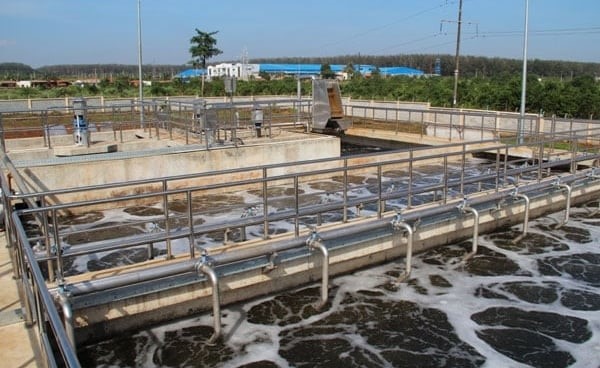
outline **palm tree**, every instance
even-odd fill
[[[189,50],[193,58],[192,63],[193,67],[201,66],[204,72],[202,75],[202,81],[201,94],[203,97],[204,91],[204,80],[206,68],[206,61],[212,57],[220,54],[223,52],[216,47],[217,40],[213,36],[218,33],[218,31],[210,32],[203,32],[196,28],[196,34],[190,40],[191,46]]]

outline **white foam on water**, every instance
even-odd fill
[[[386,299],[399,301],[404,300],[416,303],[422,308],[432,308],[440,310],[446,315],[458,338],[476,349],[478,353],[485,357],[484,367],[530,367],[511,359],[497,351],[478,337],[476,332],[486,327],[479,325],[471,319],[471,315],[493,307],[517,308],[526,311],[548,312],[587,320],[589,330],[593,333],[590,339],[582,343],[574,343],[556,338],[552,338],[558,349],[569,352],[576,360],[574,367],[596,367],[599,361],[600,343],[600,321],[597,311],[578,311],[565,307],[558,301],[546,304],[531,303],[521,300],[500,288],[502,284],[512,282],[525,282],[537,285],[544,285],[549,281],[557,282],[566,289],[594,291],[594,288],[567,275],[552,277],[545,276],[538,272],[535,259],[589,252],[597,253],[600,233],[596,228],[583,226],[572,220],[569,226],[581,226],[589,231],[593,239],[590,243],[584,244],[562,240],[569,245],[570,250],[547,251],[541,254],[521,254],[497,247],[482,237],[481,245],[503,254],[531,273],[527,276],[510,275],[482,276],[470,274],[463,269],[463,262],[459,259],[453,259],[442,265],[432,265],[423,262],[423,257],[419,255],[415,256],[411,278],[420,281],[419,285],[427,288],[427,296],[406,283],[400,284],[396,291],[387,291]],[[277,353],[279,333],[285,329],[306,327],[344,307],[339,304],[345,294],[374,289],[385,283],[395,280],[385,273],[403,268],[403,259],[399,261],[336,278],[332,282],[338,289],[331,308],[319,314],[284,327],[256,325],[243,321],[237,321],[235,333],[227,332],[228,344],[245,347],[241,357],[237,357],[232,361],[224,363],[222,367],[235,367],[241,364],[265,359],[275,362],[280,366],[285,367]],[[354,334],[348,332],[341,335],[336,334],[319,336],[325,343],[328,338],[340,337],[378,356],[378,349],[369,345],[359,332]],[[479,287],[497,284],[489,288],[500,294],[505,294],[509,299],[488,299],[476,295]],[[438,275],[447,280],[452,286],[448,287],[433,286],[429,281],[430,275]],[[252,338],[257,335],[268,335],[268,343],[261,343],[253,348]],[[267,299],[262,299],[242,306],[243,310],[247,310]],[[243,317],[241,313],[234,314],[228,309],[231,318]],[[537,224],[533,220],[532,230]],[[541,219],[542,224],[549,220]]]
[[[440,265],[426,263],[424,254],[414,256],[410,283],[405,282],[393,288],[381,289],[381,285],[395,282],[394,278],[387,273],[404,269],[404,259],[332,279],[331,284],[338,288],[329,308],[320,313],[285,326],[249,323],[245,315],[252,307],[273,299],[275,295],[222,309],[223,333],[226,345],[234,351],[234,357],[218,366],[227,368],[264,360],[274,362],[277,366],[286,368],[292,365],[279,354],[282,332],[299,328],[305,328],[343,309],[342,301],[345,295],[376,289],[386,301],[408,301],[416,304],[421,308],[432,308],[444,312],[459,339],[472,347],[486,359],[483,367],[529,367],[500,353],[477,336],[477,332],[489,327],[498,328],[503,327],[479,325],[471,319],[472,315],[494,307],[553,313],[585,319],[592,334],[590,339],[582,343],[574,343],[549,336],[559,349],[570,353],[576,361],[574,367],[597,368],[600,360],[600,311],[585,311],[569,309],[560,303],[560,295],[553,303],[533,303],[522,300],[502,287],[507,283],[524,283],[546,287],[550,281],[567,290],[578,290],[598,294],[598,289],[565,273],[554,276],[543,275],[539,269],[539,261],[553,256],[560,257],[587,253],[598,254],[600,245],[600,227],[583,224],[582,217],[571,218],[567,226],[582,229],[589,233],[590,241],[583,244],[569,239],[561,229],[547,231],[538,227],[556,225],[562,220],[565,212],[559,212],[530,222],[528,233],[556,240],[569,246],[567,250],[554,250],[547,248],[541,253],[534,254],[515,249],[508,250],[495,245],[488,234],[479,237],[479,245],[504,256],[529,274],[518,274],[483,276],[466,272],[464,263],[460,257],[451,258]],[[208,314],[150,329],[149,333],[160,342],[164,338],[165,332],[196,325],[212,326],[213,318]],[[358,330],[345,329],[341,332],[315,337],[323,340],[340,338],[381,358],[379,349],[370,345]],[[237,210],[201,217],[209,224],[223,222],[242,216]],[[103,221],[131,221],[149,218],[135,216],[116,210],[106,212]],[[322,201],[339,200],[336,193],[327,193],[303,183],[301,187],[305,194],[319,194]],[[372,194],[364,183],[373,176],[366,176],[363,183],[355,186],[350,195],[359,198]],[[147,346],[140,349],[144,366],[153,367],[152,356],[155,348]],[[172,241],[174,252],[189,252],[189,244],[186,238]],[[443,176],[425,170],[420,172],[415,171],[415,176],[426,178],[428,182],[438,182]],[[481,297],[477,293],[483,286],[507,299]],[[284,221],[269,224],[272,229],[279,228],[293,232],[294,224]],[[261,205],[261,200],[253,194],[238,193],[247,203]],[[448,281],[449,287],[437,286],[431,283],[432,274]],[[261,236],[261,226],[254,226],[247,229],[248,235]],[[218,243],[207,237],[202,237],[203,247],[209,247]],[[427,290],[427,294],[420,293],[411,283],[416,282]],[[82,257],[77,262],[78,269],[83,270],[87,261]],[[582,216],[586,209],[572,209],[570,214]],[[474,168],[467,171],[474,175],[479,175],[481,171]],[[599,223],[600,219],[584,219],[589,223]],[[371,216],[374,212],[365,210],[360,214]],[[519,225],[512,228],[518,231],[523,227]],[[449,167],[460,170],[460,166]]]

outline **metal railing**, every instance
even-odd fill
[[[371,105],[355,101],[344,106],[345,115],[353,118],[356,125],[380,121],[396,132],[418,133],[423,136],[446,138],[449,142],[456,138],[471,141],[515,136],[520,117],[519,113],[487,111],[434,108],[429,107],[417,108],[398,108],[391,104],[387,107],[380,104]],[[526,136],[534,137],[543,135],[550,136],[577,131],[583,134],[586,130],[590,130],[588,144],[600,144],[593,131],[600,126],[600,120],[593,120],[557,118],[555,115],[548,117],[535,114],[526,114],[523,123],[523,131]],[[465,133],[471,130],[471,134]],[[411,122],[415,126],[410,126]]]
[[[62,261],[67,258],[151,244],[166,243],[165,259],[175,256],[169,243],[179,239],[187,239],[189,256],[194,259],[196,239],[218,232],[225,243],[235,240],[231,235],[232,229],[240,229],[237,241],[247,240],[246,228],[259,225],[264,239],[269,238],[271,222],[286,221],[293,225],[293,232],[297,237],[303,225],[314,223],[320,224],[326,214],[339,213],[342,222],[366,209],[380,217],[387,208],[411,208],[416,205],[434,202],[446,203],[451,199],[487,189],[499,190],[506,185],[518,184],[522,181],[541,180],[557,169],[575,172],[578,162],[600,160],[597,147],[582,151],[576,142],[580,137],[574,132],[566,138],[571,139],[570,151],[564,150],[559,153],[547,149],[554,141],[547,140],[529,143],[524,146],[500,144],[494,141],[484,141],[487,147],[472,149],[465,143],[414,149],[401,154],[389,154],[386,159],[375,163],[355,164],[353,158],[327,159],[152,179],[9,196],[8,207],[12,203],[26,200],[43,204],[40,208],[25,210],[22,214],[44,219],[40,225],[39,235],[29,237],[28,242],[37,246],[36,258],[37,262],[48,262],[49,281],[60,280],[72,273],[65,272]],[[64,214],[84,212],[86,208],[124,208],[133,203],[143,203],[156,206],[156,215],[149,218],[93,228],[70,226],[70,218]],[[417,184],[415,168],[429,164],[433,161],[440,162],[438,179],[433,182]],[[106,191],[107,197],[93,200],[68,203],[55,203],[55,199],[67,194]],[[468,175],[467,158],[479,154],[493,155],[497,159],[477,168],[477,175]],[[339,178],[335,189],[316,190],[311,193],[302,193],[301,187],[333,178]],[[105,240],[99,234],[120,233],[125,227],[147,229],[146,233]],[[511,149],[526,147],[532,151],[532,157],[527,159],[510,159]],[[403,169],[408,180],[386,177],[385,170]],[[375,178],[373,183],[351,183],[349,179],[352,175],[371,176]],[[225,197],[226,202],[219,205],[204,204],[217,193]],[[233,194],[241,190],[254,193],[256,200],[248,201]],[[207,184],[181,188],[180,183],[203,179]],[[228,214],[226,221],[200,223],[207,217],[221,217]],[[123,192],[139,192],[135,187],[144,188],[143,193],[115,197],[112,193]],[[81,245],[65,239],[76,239],[84,236],[90,240]],[[294,172],[280,175],[282,169]],[[152,251],[148,258],[155,257]]]
[[[135,134],[124,134],[128,131],[143,129],[147,132],[149,138],[159,139],[164,138],[174,139],[174,134],[185,137],[185,144],[201,144],[206,132],[202,130],[194,116],[194,101],[166,99],[154,99],[141,104],[134,100],[128,100],[113,104],[99,106],[87,105],[89,129],[93,140],[97,133],[104,132],[112,133],[114,142],[137,141]],[[261,108],[264,121],[261,128],[267,132],[267,137],[271,137],[273,128],[278,127],[307,129],[310,118],[310,100],[278,99],[259,99],[257,100],[244,100],[233,103],[210,102],[205,107],[214,111],[216,120],[214,129],[220,141],[235,141],[235,137],[246,137],[255,126],[251,118],[251,110]],[[72,145],[73,141],[70,136],[73,131],[73,107],[50,106],[42,110],[18,111],[0,114],[0,141],[9,143],[12,138],[41,138],[40,142],[30,141],[27,148],[52,148],[58,145]],[[144,109],[145,125],[141,126],[139,110]],[[108,136],[102,136],[101,140],[107,140]]]
[[[11,194],[11,185],[5,176],[1,177],[8,241],[26,299],[27,321],[37,325],[49,366],[61,365],[78,367],[76,355],[46,285],[54,282],[60,289],[75,272],[65,267],[65,259],[136,247],[147,247],[149,255],[140,262],[153,258],[171,259],[176,255],[171,246],[174,241],[182,239],[189,244],[185,253],[191,260],[198,260],[197,240],[207,236],[222,239],[223,243],[248,241],[247,227],[258,227],[264,239],[270,238],[272,223],[282,221],[292,224],[293,238],[300,243],[302,230],[329,221],[347,222],[349,218],[370,215],[381,219],[385,211],[409,209],[432,203],[447,204],[451,201],[484,190],[510,195],[508,189],[524,183],[538,183],[565,171],[575,174],[580,163],[600,161],[599,147],[580,144],[600,137],[600,127],[562,132],[558,129],[551,134],[532,134],[524,144],[484,139],[476,149],[464,143],[361,156],[362,162],[369,156],[378,157],[373,163],[360,163],[352,157],[317,160],[136,181],[33,193]],[[125,208],[132,203],[143,203],[158,209],[154,216],[122,224],[103,225],[92,229],[75,226],[67,214],[84,212],[88,209]],[[105,191],[109,193],[135,192],[135,188],[145,188],[141,193],[118,196],[109,195],[95,200],[57,203],[56,198],[73,193]],[[437,161],[436,179],[424,182],[419,179],[417,168],[432,164]],[[477,175],[469,175],[468,157],[480,155],[495,157],[477,168]],[[147,229],[144,233],[108,238],[98,235],[118,233],[123,226]],[[220,205],[207,204],[206,198],[227,194],[230,200]],[[532,153],[530,158],[511,158],[512,149],[528,149]],[[316,184],[312,192],[303,192],[302,188],[334,178],[334,185],[325,188]],[[255,200],[247,201],[235,196],[241,189],[254,194]],[[202,222],[211,215],[229,215],[225,221]],[[25,202],[39,204],[28,209],[14,210],[15,205]],[[26,226],[26,219],[32,216],[38,223],[32,228]],[[353,182],[352,177],[372,177],[371,181]],[[91,239],[74,245],[73,240],[84,235]],[[180,183],[194,180],[199,184],[183,187]],[[157,244],[164,244],[164,253],[156,252]],[[403,174],[394,176],[386,172],[400,170]],[[237,238],[231,236],[233,229],[240,229]],[[59,354],[54,354],[53,346],[57,347]]]

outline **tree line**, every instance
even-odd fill
[[[400,66],[406,66],[422,70],[428,74],[434,74],[436,62],[439,58],[442,76],[450,76],[454,75],[455,56],[451,55],[427,54],[405,54],[376,56],[358,54],[329,57],[315,57],[254,59],[254,63],[301,63],[354,65],[367,64],[379,67]],[[520,74],[522,70],[522,60],[495,57],[471,56],[466,55],[460,57],[460,75],[467,77],[491,77],[501,74]],[[570,78],[585,75],[600,76],[600,63],[532,59],[528,61],[528,72],[542,77],[557,77]]]
[[[251,63],[307,63],[353,65],[365,64],[374,65],[378,67],[393,66],[406,66],[422,70],[426,73],[433,75],[437,58],[440,64],[442,76],[452,76],[454,72],[454,56],[433,54],[366,55],[357,54],[328,57],[273,58],[253,59]],[[72,64],[45,66],[35,69],[27,65],[19,63],[0,63],[0,79],[29,79],[34,73],[38,79],[51,78],[114,78],[119,76],[138,77],[138,65],[108,64]],[[460,75],[466,77],[494,77],[501,74],[520,74],[522,69],[522,61],[517,59],[481,57],[481,56],[460,56]],[[566,79],[585,75],[600,76],[600,63],[548,60],[533,59],[528,61],[528,72],[543,77],[556,77]],[[192,67],[192,64],[182,65],[143,65],[144,78],[161,80],[170,78],[181,71]]]
[[[0,80],[17,80],[38,79],[42,80],[57,79],[114,79],[120,77],[136,78],[138,75],[138,65],[116,64],[67,64],[44,66],[35,69],[26,64],[18,63],[0,63]],[[166,65],[153,64],[151,65],[143,65],[142,71],[145,79],[160,80],[170,80],[178,73],[190,67],[185,65]]]
[[[554,115],[585,119],[600,117],[600,82],[591,76],[578,76],[566,79],[557,77],[545,79],[530,73],[527,84],[527,112],[549,116]],[[451,107],[452,103],[454,78],[449,76],[435,77],[382,77],[376,74],[369,78],[364,78],[357,74],[352,79],[340,82],[342,96],[357,99],[427,102],[436,107]],[[521,77],[517,74],[503,74],[492,77],[481,76],[460,78],[458,88],[458,107],[502,111],[519,111],[521,94]],[[55,88],[34,88],[0,89],[0,99],[82,96],[102,95],[106,97],[137,97],[138,89],[130,83],[128,77],[119,77],[112,81],[104,79],[98,85],[74,86]],[[280,95],[297,96],[297,80],[291,76],[268,80],[237,81],[236,96]],[[186,82],[178,79],[166,82],[156,82],[149,86],[144,87],[144,96],[149,99],[170,96],[194,95],[202,96],[201,80],[196,78]],[[205,83],[204,96],[226,96],[223,80],[215,79]],[[310,80],[302,80],[301,85],[303,95],[308,98],[312,92]]]

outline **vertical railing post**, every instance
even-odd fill
[[[378,207],[377,205],[378,211],[378,218],[381,219],[383,215],[383,213],[385,209],[385,202],[383,199],[382,177],[382,166],[378,164],[377,168],[378,188]]]
[[[299,228],[300,224],[299,213],[299,179],[298,175],[294,175],[293,181],[294,189],[294,203],[295,217],[294,221],[295,235],[297,237],[299,237]]]
[[[191,192],[189,189],[186,193],[187,206],[188,206],[187,210],[189,231],[189,239],[190,257],[191,259],[195,258],[195,245],[194,234],[195,236],[194,229],[193,217],[192,198]]]
[[[268,192],[267,179],[267,169],[263,167],[262,172],[262,178],[263,206],[263,239],[265,240],[269,238],[269,233],[268,212],[268,195],[267,190]]]
[[[542,171],[544,159],[543,154],[544,156],[544,144],[545,144],[544,140],[541,140],[539,144],[538,163],[538,181],[539,183],[542,179]]]
[[[54,245],[52,251],[55,252],[56,258],[56,267],[57,269],[56,280],[59,284],[64,281],[64,275],[62,255],[62,249],[60,241],[58,222],[57,215],[57,210],[52,208],[52,217],[54,237]]]
[[[461,166],[460,187],[460,194],[464,196],[464,184],[465,176],[466,156],[466,145],[464,142],[462,145]]]
[[[407,207],[410,208],[412,207],[412,203],[413,191],[412,193],[413,185],[413,161],[414,151],[411,149],[409,152],[409,164],[408,171],[409,169],[408,182],[408,196]]]
[[[348,220],[348,189],[349,191],[348,184],[348,160],[344,158],[343,162],[344,166],[343,177],[343,202],[344,200],[343,207],[343,221],[345,224]]]
[[[509,145],[505,146],[504,158],[503,173],[503,185],[504,187],[507,183],[508,179],[508,158],[509,150],[508,146]]]
[[[167,187],[167,180],[163,178],[162,182],[163,198],[163,212],[165,219],[165,230],[167,237],[166,241],[167,251],[167,259],[172,259],[172,247],[170,235],[169,206],[168,202]]]
[[[46,249],[46,253],[49,257],[51,254],[51,248],[50,244],[51,244],[49,224],[48,221],[48,216],[44,210],[42,218],[42,232],[43,230],[45,244],[44,245]],[[54,269],[52,260],[48,260],[47,263],[49,281],[53,281],[55,277]],[[46,201],[46,197],[42,196],[40,200],[41,208],[45,208],[47,204]]]
[[[444,156],[443,161],[443,203],[445,204],[447,203],[448,187],[448,160],[447,156]]]

